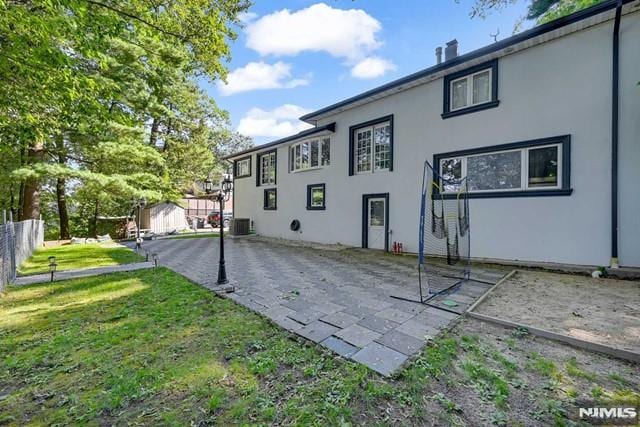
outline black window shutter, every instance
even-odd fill
[[[390,118],[390,123],[389,121],[390,127],[390,160],[389,171],[391,172],[393,171],[394,157],[394,119],[393,114]]]
[[[354,130],[350,128],[349,141],[349,167],[348,172],[349,170],[349,176],[353,176],[354,174]]]
[[[260,155],[256,155],[256,186],[260,186],[260,167],[261,159]]]

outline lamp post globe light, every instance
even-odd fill
[[[224,253],[224,203],[229,200],[232,189],[232,182],[229,176],[225,175],[224,179],[221,184],[220,188],[215,196],[215,200],[219,202],[219,218],[220,242],[219,257],[218,276],[216,284],[221,285],[228,284],[228,280],[226,274],[226,269]],[[213,194],[213,187],[211,179],[207,178],[204,182],[204,186],[205,192],[209,195]]]

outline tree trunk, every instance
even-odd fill
[[[59,225],[60,239],[65,240],[70,239],[69,226],[69,219],[66,200],[66,178],[58,176],[56,184],[56,191],[57,203],[59,218]],[[58,135],[56,138],[56,146],[58,153],[58,163],[64,166],[66,163],[65,149],[63,135]]]
[[[154,147],[156,146],[158,133],[159,125],[159,121],[157,118],[153,118],[150,134],[150,139],[149,141],[151,146]]]
[[[89,236],[92,237],[96,238],[97,236],[97,219],[99,211],[99,201],[97,198],[95,202],[94,212],[90,220],[89,225]]]
[[[36,178],[30,178],[25,181],[21,220],[32,219],[39,219],[40,213],[40,181]],[[36,142],[33,146],[29,148],[27,156],[27,164],[35,164],[41,162],[43,158],[44,151],[42,142]]]

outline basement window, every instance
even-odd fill
[[[307,186],[307,210],[325,210],[325,184],[315,184]]]
[[[483,197],[566,195],[571,194],[570,181],[570,136],[562,136],[475,149],[435,155],[434,160],[443,179],[440,188],[443,195],[455,197],[460,188],[460,184],[455,182],[466,178],[470,198]]]
[[[270,189],[265,189],[264,192],[264,204],[263,206],[264,210],[276,210],[277,208],[277,191],[274,187]]]

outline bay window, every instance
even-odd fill
[[[293,172],[326,166],[330,165],[330,138],[322,138],[320,139],[316,139],[304,141],[294,144],[289,148],[290,160],[289,170]]]

